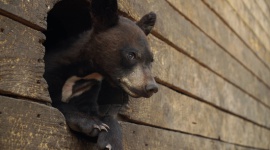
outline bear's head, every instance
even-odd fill
[[[141,20],[136,23],[124,17],[118,16],[117,0],[92,0],[90,9],[93,23],[93,28],[91,32],[91,39],[88,44],[91,45],[91,50],[95,53],[91,53],[93,62],[101,69],[100,72],[110,80],[115,85],[121,86],[131,97],[149,97],[158,91],[158,86],[151,72],[151,65],[153,61],[153,55],[149,47],[146,36],[150,33],[155,23],[156,19],[155,13],[150,13],[141,18]]]

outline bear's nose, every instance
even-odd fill
[[[147,84],[145,90],[146,88],[146,91],[148,95],[152,95],[153,93],[157,93],[158,91],[158,86],[155,82],[153,83]]]

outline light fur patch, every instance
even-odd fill
[[[62,97],[61,101],[67,103],[69,102],[70,98],[81,95],[84,92],[92,88],[92,85],[86,88],[75,93],[72,93],[73,89],[73,87],[76,81],[83,79],[88,80],[95,79],[93,80],[101,81],[103,80],[103,76],[101,74],[97,73],[93,73],[88,75],[84,77],[71,76],[73,77],[68,78],[64,85],[62,89]]]
[[[62,102],[68,103],[68,99],[72,96],[72,90],[74,85],[76,81],[80,80],[82,78],[80,78],[76,76],[73,76],[69,78],[65,83],[62,89]]]
[[[100,81],[104,80],[103,79],[103,76],[101,74],[97,73],[93,73],[89,75],[88,75],[82,78],[85,79],[94,79]]]

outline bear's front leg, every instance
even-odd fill
[[[110,126],[110,130],[107,132],[100,132],[98,136],[98,140],[97,142],[98,146],[100,149],[117,150],[123,150],[122,139],[122,131],[120,126],[117,120],[116,120],[111,116],[106,116],[101,120],[105,123]]]
[[[109,126],[101,122],[99,118],[98,107],[97,101],[100,89],[102,77],[99,73],[93,73],[83,77],[73,76],[67,79],[62,89],[62,103],[59,104],[58,107],[64,115],[67,123],[70,128],[75,131],[80,132],[92,137],[96,136],[103,131],[108,132]]]

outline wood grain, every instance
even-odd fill
[[[4,97],[0,97],[0,124],[2,128],[0,131],[0,144],[1,149],[59,149],[96,149],[95,145],[84,139],[80,139],[80,140],[71,133],[67,127],[63,116],[59,111],[51,107],[27,101],[20,100]],[[121,122],[122,129],[124,133],[124,145],[126,150],[149,149],[180,149],[238,149],[249,150],[247,148],[214,140],[207,139],[200,137],[185,134],[177,132],[170,131],[128,123]]]
[[[270,1],[268,0],[264,0],[268,7],[270,10]]]
[[[1,94],[7,94],[29,98],[34,99],[39,101],[50,102],[50,100],[46,82],[43,78],[44,69],[44,65],[43,58],[45,50],[41,43],[45,38],[43,34],[37,31],[31,29],[19,23],[7,18],[3,16],[0,16],[0,26],[1,30],[0,35],[0,91]]]
[[[45,30],[47,25],[46,21],[47,17],[47,13],[58,0],[0,0],[0,14],[4,14],[23,23],[28,25],[39,30]]]
[[[165,1],[160,1],[158,4],[153,1],[149,1],[143,5],[138,1],[134,1],[120,0],[119,3],[120,10],[126,12],[137,20],[142,16],[150,11],[155,11],[158,15],[158,19],[155,30],[162,39],[174,46],[177,46],[178,50],[182,50],[196,60],[205,65],[211,68],[210,65],[220,64],[220,60],[226,68],[226,62],[222,62],[222,60],[227,54],[221,52],[219,47],[212,42],[206,35],[197,29],[194,25],[187,21],[184,17],[180,15]],[[255,58],[253,54],[245,49],[240,50],[230,49],[233,55],[239,60],[251,69],[257,75],[270,85],[270,71],[259,60]],[[265,100],[263,101],[269,104],[269,101]],[[232,43],[228,45],[233,45]]]
[[[21,100],[0,96],[0,124],[1,128],[0,133],[0,148],[4,150],[9,149],[48,149],[67,149],[76,149],[81,150],[86,149],[93,148],[94,144],[89,142],[85,139],[79,139],[72,133],[70,131],[65,122],[64,116],[56,109],[48,106],[32,102]]]
[[[269,91],[260,81],[261,80],[270,86],[270,70],[249,51],[247,46],[211,12],[200,1],[192,9],[177,7],[187,18],[178,13],[166,1],[175,2],[171,0],[156,1],[152,0],[143,1],[119,0],[120,10],[137,20],[146,13],[153,11],[158,14],[158,22],[153,34],[157,37],[150,36],[149,40],[155,56],[154,72],[160,82],[165,85],[160,87],[160,93],[149,99],[131,99],[131,109],[123,111],[122,115],[137,123],[146,124],[155,127],[150,127],[122,122],[125,150],[148,149],[250,149],[239,145],[265,149],[270,149],[269,143],[270,135],[266,127],[270,128],[270,122],[269,118],[270,110],[259,102],[258,99],[270,106]],[[51,149],[90,149],[94,146],[86,140],[78,139],[68,130],[63,116],[58,110],[41,104],[4,97],[0,97],[0,149]],[[0,44],[1,48],[0,65],[0,93],[48,102],[50,102],[45,81],[42,77],[44,69],[43,59],[44,49],[41,44],[44,39],[44,35],[21,24],[1,16],[0,21]],[[12,0],[0,0],[0,13],[37,30],[44,30],[46,26],[46,14],[57,0],[36,1]],[[268,64],[269,56],[263,47],[268,38],[264,32],[260,38],[255,36],[262,32],[262,28],[254,27],[255,34],[244,24],[244,29],[239,28],[242,22],[238,25],[234,25],[240,30],[238,34],[248,43],[260,58]],[[177,91],[185,93],[194,97],[198,97],[201,101],[185,96],[165,87],[167,86]],[[240,18],[235,15],[231,17],[239,23]],[[194,1],[189,1],[189,4],[182,5],[191,7]],[[229,56],[217,43],[226,49],[230,54]],[[215,20],[214,24],[208,24],[212,21]],[[247,70],[254,73],[259,79]]]
[[[264,0],[256,0],[256,2],[259,8],[257,9],[261,9],[261,10],[269,22],[270,20],[270,9],[267,5],[266,1]]]
[[[170,86],[177,90],[182,92],[189,93],[206,101],[220,108],[241,116],[248,119],[258,123],[264,126],[270,127],[270,122],[267,118],[269,117],[270,111],[269,109],[251,97],[232,85],[210,71],[202,67],[197,63],[188,57],[179,52],[165,43],[150,35],[149,41],[154,54],[155,60],[153,67],[153,71],[159,80],[161,80],[164,85]]]
[[[246,14],[248,11],[241,0],[239,1],[233,1],[234,4],[231,4],[227,1],[222,1],[204,0],[204,2],[208,5],[224,19],[234,30],[254,51],[266,64],[269,67],[270,58],[268,49],[270,48],[269,45],[269,37],[261,27],[255,20],[255,18],[253,18],[251,14]],[[238,8],[233,8],[234,5],[234,7],[239,6]],[[240,12],[244,12],[242,16]],[[246,15],[245,16],[244,18],[243,20],[243,15]]]
[[[195,49],[199,49],[199,46],[204,48],[204,51],[208,51],[208,54],[202,53],[201,55],[206,58],[203,62],[213,70],[222,76],[238,86],[264,103],[270,105],[268,98],[270,95],[269,88],[263,83],[259,80],[231,56],[224,52],[220,47],[215,45],[214,43],[208,42],[207,45],[205,43],[204,46],[200,45]],[[184,14],[189,18],[200,28],[207,34],[209,35],[217,42],[229,51],[240,50],[245,53],[249,51],[249,50],[237,36],[205,5],[201,1],[193,0],[186,1],[184,0],[166,0],[169,2],[177,9]],[[210,55],[208,57],[204,55]],[[252,56],[256,59],[254,55]]]
[[[269,32],[270,24],[270,18],[267,18],[264,14],[260,7],[258,5],[256,1],[258,0],[242,0],[244,4],[248,9],[251,15],[255,18],[258,23],[263,29],[267,34],[269,37],[270,35],[270,30]]]
[[[224,112],[214,107],[178,93],[171,90],[165,87],[160,86],[160,92],[156,94],[149,99],[141,98],[143,99],[131,99],[129,104],[130,108],[129,109],[125,109],[120,113],[127,118],[136,122],[147,124],[149,125],[171,130],[184,132],[211,138],[215,139],[219,139],[226,142],[254,147],[267,149],[270,145],[269,143],[270,139],[270,131],[266,129]]]
[[[177,132],[159,129],[151,127],[144,126],[128,123],[122,123],[123,132],[125,132],[124,137],[124,149],[127,150],[252,150],[255,148],[249,148],[226,143],[219,141],[215,140],[207,139],[201,137],[185,134]]]

